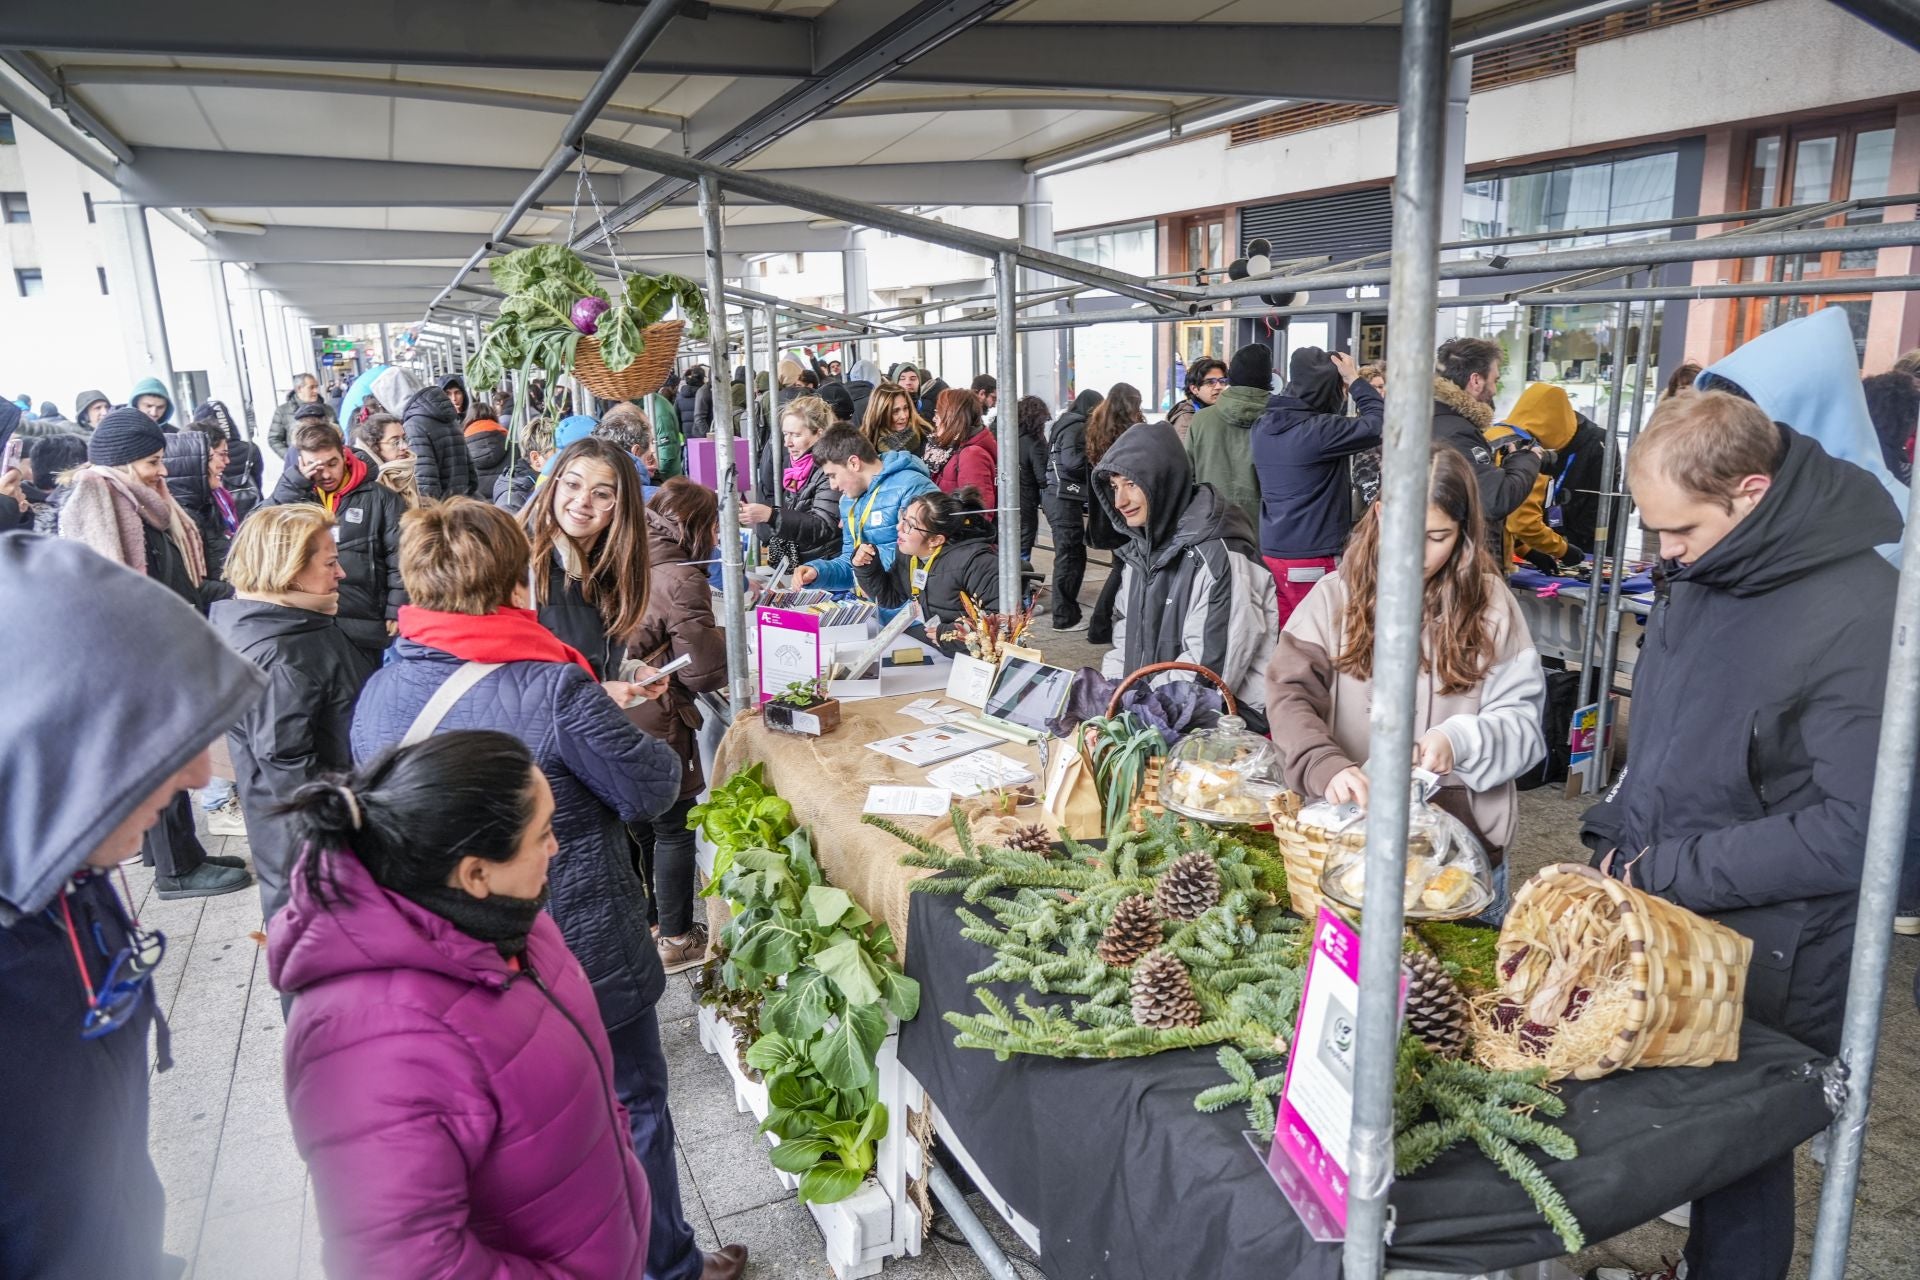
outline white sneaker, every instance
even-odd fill
[[[1906,936],[1920,936],[1920,915],[1903,913],[1895,916],[1893,924],[1894,934]]]
[[[1663,1257],[1661,1268],[1653,1270],[1635,1270],[1623,1267],[1598,1267],[1588,1273],[1587,1280],[1686,1280],[1688,1270],[1685,1261],[1671,1262]]]
[[[207,830],[209,834],[219,836],[246,836],[246,830],[237,796],[230,796],[223,804],[207,813]]]
[[[1685,1229],[1690,1229],[1691,1223],[1691,1202],[1659,1215],[1660,1220],[1671,1225]]]

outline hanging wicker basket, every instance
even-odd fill
[[[577,346],[572,372],[582,386],[600,398],[610,400],[635,400],[658,391],[663,384],[677,357],[685,321],[675,319],[655,323],[642,330],[643,349],[631,364],[618,371],[609,370],[603,361],[598,340],[592,336],[583,336]]]
[[[1545,1067],[1550,1078],[1597,1079],[1618,1070],[1655,1066],[1704,1066],[1737,1059],[1751,941],[1729,928],[1579,864],[1557,864],[1544,868],[1517,893],[1498,942],[1501,988],[1475,1004],[1475,1057],[1495,1070]]]

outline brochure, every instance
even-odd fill
[[[996,743],[997,739],[974,731],[945,726],[937,726],[869,743],[870,749],[917,767],[930,766],[965,755]]]

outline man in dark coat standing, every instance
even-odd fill
[[[1490,533],[1485,545],[1496,548],[1503,544],[1506,519],[1527,499],[1541,471],[1542,457],[1529,442],[1522,442],[1497,462],[1484,434],[1493,421],[1493,407],[1499,387],[1501,351],[1497,344],[1487,339],[1465,338],[1444,342],[1438,350],[1438,370],[1434,382],[1433,440],[1461,452],[1474,468],[1479,485],[1483,514]]]
[[[1047,488],[1041,499],[1053,541],[1052,620],[1055,631],[1083,630],[1087,621],[1077,598],[1084,577],[1086,561],[1086,515],[1089,503],[1089,471],[1086,449],[1087,416],[1105,399],[1098,390],[1084,389],[1048,429],[1049,470]]]
[[[467,447],[460,418],[446,392],[437,387],[423,386],[409,370],[395,365],[374,379],[371,390],[384,409],[403,418],[408,448],[412,451],[418,491],[423,499],[434,500],[457,496],[474,496],[477,491],[477,475]]]
[[[0,1276],[55,1280],[150,1279],[171,1273],[161,1253],[166,1196],[149,1155],[149,1032],[159,1025],[157,1068],[173,1066],[153,984],[158,935],[139,934],[111,876],[177,795],[211,778],[209,745],[258,698],[264,680],[251,665],[230,651],[193,609],[158,582],[128,571],[79,543],[18,532],[0,535],[0,617],[5,617],[13,688],[7,732],[0,740],[0,1091],[9,1104],[0,1132]],[[72,674],[80,670],[103,673],[82,699],[72,696]]]
[[[1880,481],[1732,394],[1706,393],[1680,396],[1661,405],[1630,455],[1628,480],[1647,530],[1659,537],[1663,572],[1634,682],[1632,749],[1628,768],[1604,802],[1586,814],[1582,834],[1601,870],[1735,929],[1753,941],[1745,1014],[1829,1056],[1839,1049],[1891,635],[1896,573],[1873,549],[1901,539],[1902,518]],[[1783,1280],[1794,1249],[1794,1169],[1789,1154],[1695,1201],[1685,1258],[1692,1277]]]

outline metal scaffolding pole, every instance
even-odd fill
[[[1841,1280],[1845,1271],[1877,1051],[1900,878],[1907,847],[1916,751],[1920,746],[1920,505],[1910,491],[1893,623],[1887,680],[1876,760],[1840,1054],[1827,1071],[1840,1087],[1842,1102],[1832,1126],[1814,1236],[1810,1280]]]
[[[996,260],[1001,252],[1014,252],[1023,265],[1183,312],[1191,310],[1189,291],[1151,288],[1135,277],[1054,253],[1029,249],[1020,243],[894,209],[810,189],[752,172],[710,164],[693,158],[589,134],[579,140],[585,155],[682,180],[713,177],[726,189],[773,204],[782,205],[859,225],[882,229]]]
[[[755,338],[753,309],[743,307],[741,316],[743,332],[742,357],[744,371],[743,392],[745,403],[742,409],[745,434],[749,444],[749,462],[746,490],[750,501],[759,501],[759,460],[761,456],[761,443],[758,400],[756,393],[757,370],[754,355]]]
[[[1602,654],[1596,682],[1602,687],[1602,745],[1612,745],[1612,725],[1607,716],[1604,693],[1612,690],[1625,593],[1622,587],[1626,578],[1629,524],[1633,504],[1625,483],[1625,459],[1630,455],[1643,421],[1648,376],[1654,303],[1648,303],[1643,314],[1637,348],[1633,398],[1627,438],[1622,454],[1622,465],[1617,469],[1618,491],[1612,500],[1608,528],[1614,547],[1611,589],[1607,597]],[[1605,787],[1610,772],[1611,750],[1597,750],[1587,776],[1585,790],[1596,795]],[[1590,593],[1587,604],[1590,611],[1599,603]]]
[[[1596,689],[1594,657],[1598,644],[1599,626],[1608,584],[1603,568],[1614,535],[1609,522],[1596,526],[1589,572],[1587,607],[1585,611],[1576,707],[1583,707],[1596,698],[1603,703],[1611,688],[1610,679]],[[1611,356],[1611,380],[1601,478],[1601,510],[1611,515],[1616,510],[1613,497],[1623,471],[1618,433],[1619,412],[1623,393],[1625,347],[1631,313],[1631,303],[1621,302],[1618,307]]]
[[[747,624],[739,518],[740,503],[731,418],[723,403],[717,401],[712,427],[720,502],[719,532],[730,712],[737,718],[748,710],[750,691],[746,634]],[[718,182],[705,177],[699,183],[698,204],[704,234],[706,261],[705,267],[713,351],[718,355],[714,377],[725,377],[725,370],[718,367],[724,360],[727,347],[725,280],[723,274],[722,194]]]
[[[1013,613],[1021,603],[1020,527],[1021,509],[1017,475],[1019,452],[1016,316],[1014,297],[1018,278],[1018,259],[1011,253],[1001,253],[995,263],[999,409],[995,426],[998,450],[996,484],[998,498],[995,516],[998,534],[998,586],[1001,612]]]
[[[1386,408],[1372,701],[1367,766],[1370,798],[1365,857],[1367,883],[1398,886],[1405,876],[1415,701],[1422,641],[1423,551],[1433,401],[1423,395],[1391,397]],[[1451,0],[1407,0],[1402,17],[1397,173],[1393,196],[1394,259],[1389,304],[1389,365],[1405,369],[1430,367],[1435,318]],[[1377,1280],[1382,1273],[1393,1158],[1394,1091],[1399,1019],[1397,1009],[1404,914],[1399,894],[1380,894],[1363,915],[1353,1104],[1348,1155],[1348,1219],[1343,1260],[1345,1280]]]
[[[769,297],[765,311],[769,366],[769,391],[766,445],[774,460],[769,491],[759,499],[774,507],[782,507],[784,490],[779,480],[785,469],[787,461],[780,425],[780,390],[778,382],[781,357],[775,300]]]

